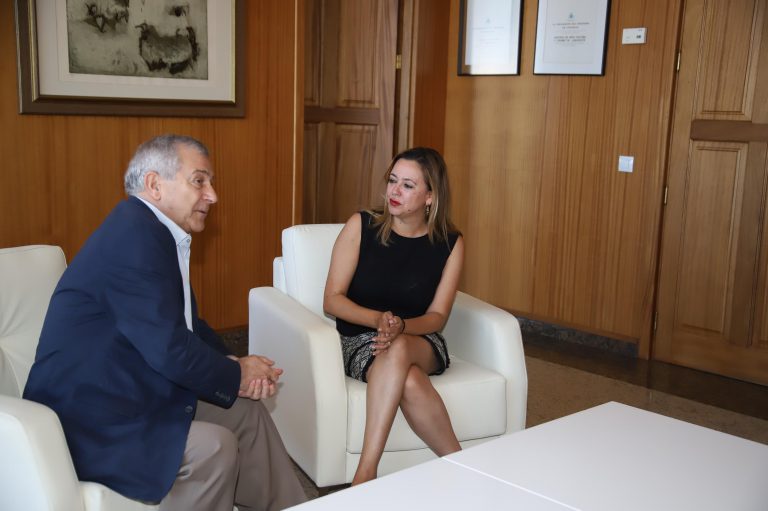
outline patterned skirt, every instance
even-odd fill
[[[367,382],[366,373],[375,358],[373,354],[374,338],[377,334],[376,330],[352,336],[340,336],[345,371],[346,375],[363,382]],[[439,333],[431,333],[421,336],[432,346],[438,365],[437,370],[429,374],[434,375],[442,374],[451,364],[444,337]]]

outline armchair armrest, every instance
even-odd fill
[[[91,482],[81,482],[80,484],[85,505],[87,511],[159,511],[160,504],[153,505],[129,499],[99,483]]]
[[[528,382],[521,333],[517,319],[510,313],[462,292],[458,292],[448,321],[443,331],[451,353],[458,357],[497,372],[507,379],[507,433],[521,430],[525,428]]]
[[[0,395],[0,489],[0,509],[17,509],[59,511],[71,510],[82,511],[84,507],[79,484],[58,417],[52,410],[38,403],[13,397]]]
[[[249,296],[249,353],[268,356],[285,370],[276,395],[266,403],[292,457],[319,486],[326,486],[326,477],[330,481],[345,480],[346,473],[347,394],[339,336],[334,327],[289,296],[271,286],[251,289]],[[323,466],[319,466],[319,459],[325,460]]]

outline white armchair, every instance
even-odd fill
[[[51,246],[27,246],[12,248],[0,249],[0,361],[0,461],[0,510],[52,511],[82,511],[86,510],[135,511],[157,510],[158,506],[145,505],[125,498],[100,484],[78,481],[58,417],[52,410],[38,403],[21,399],[22,394],[35,354],[42,325],[51,295],[66,265],[64,254],[60,248]]]
[[[281,256],[274,260],[273,287],[252,288],[249,297],[249,352],[270,356],[286,371],[277,395],[267,403],[290,455],[318,486],[323,487],[350,482],[357,466],[362,445],[365,418],[366,384],[345,376],[339,338],[332,319],[322,313],[323,293],[333,246],[342,224],[296,225],[283,231]],[[527,377],[520,330],[516,317],[459,291],[444,332],[451,359],[450,368],[442,375],[430,377],[446,406],[459,441],[465,447],[523,429],[525,424],[527,397]],[[411,430],[399,410],[378,469],[381,476],[427,460],[435,456]]]

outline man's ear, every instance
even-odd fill
[[[145,174],[144,181],[144,190],[152,199],[156,200],[160,200],[161,196],[160,184],[160,177],[158,173],[154,171],[150,171]]]

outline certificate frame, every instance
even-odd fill
[[[460,23],[458,61],[458,76],[477,76],[520,75],[520,55],[522,31],[523,0],[460,0]]]
[[[76,39],[72,39],[73,25],[83,33],[84,27],[91,27],[90,37],[104,37],[105,45],[116,39],[115,32],[135,43],[121,46],[122,53],[133,52],[131,64],[135,70],[143,43],[147,44],[147,23],[137,27],[136,13],[119,11],[123,4],[127,10],[134,2],[116,3],[111,11],[98,12],[100,3],[86,4],[75,20],[65,0],[14,0],[17,43],[19,114],[106,115],[198,117],[243,117],[245,113],[244,101],[245,59],[245,0],[199,0],[182,4],[165,0],[152,0],[151,8],[164,15],[184,19],[189,28],[200,19],[206,30],[195,32],[191,29],[171,32],[170,38],[189,32],[191,58],[186,63],[187,67],[180,71],[181,64],[147,61],[140,73],[126,73],[120,70],[73,72],[71,57]],[[189,5],[205,6],[206,14],[195,17]],[[153,24],[149,36],[161,41]],[[183,72],[188,68],[199,75],[191,78]],[[156,27],[163,27],[164,19],[160,19]],[[205,72],[199,72],[205,58]],[[104,50],[97,58],[108,54]],[[174,9],[188,9],[173,13]]]
[[[537,18],[536,37],[533,74],[538,75],[589,75],[600,76],[605,74],[605,66],[610,15],[611,0],[580,0],[576,2],[569,0],[539,0]]]

